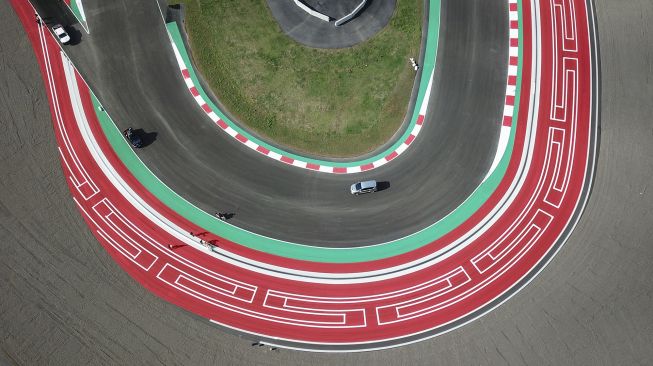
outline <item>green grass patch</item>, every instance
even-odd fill
[[[186,30],[189,35],[194,62],[218,98],[234,116],[249,128],[265,138],[298,151],[321,156],[340,157],[357,156],[371,151],[389,140],[401,124],[405,115],[415,75],[408,61],[409,57],[418,55],[421,37],[423,1],[398,0],[396,10],[388,26],[368,41],[350,48],[335,50],[312,49],[297,43],[282,32],[268,8],[265,0],[181,0],[186,6]]]

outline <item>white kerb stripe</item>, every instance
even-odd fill
[[[517,95],[516,94],[516,85],[508,85],[506,89],[506,95],[513,96]]]
[[[508,116],[512,117],[513,115],[513,113],[514,107],[509,105],[505,105],[503,114],[504,116]]]
[[[431,95],[431,89],[434,75],[434,71],[432,71],[430,77],[429,81],[422,104],[420,108],[420,115],[425,115],[428,106],[428,102]]]
[[[408,147],[409,145],[402,143],[396,150],[397,153],[400,154],[404,152]]]
[[[292,165],[295,166],[302,168],[306,168],[307,164],[306,162],[299,160],[294,159]]]
[[[487,180],[487,179],[494,171],[498,165],[504,154],[506,150],[510,135],[511,130],[511,126],[502,126],[501,129],[498,147],[493,161],[490,169],[486,175],[483,179],[483,181]]]
[[[384,157],[378,160],[373,162],[374,167],[377,168],[387,163],[388,162]]]
[[[227,127],[227,128],[223,130],[227,132],[227,133],[233,137],[235,137],[238,133],[237,131],[230,127]]]
[[[208,115],[213,122],[216,123],[220,120],[216,113],[212,111]]]
[[[186,68],[184,62],[176,45],[174,42],[171,42],[173,47],[173,51],[177,60],[177,61],[181,71],[182,70]]]
[[[272,158],[276,160],[280,160],[282,156],[282,155],[279,154],[271,150],[270,150],[268,154],[267,155]]]
[[[245,145],[255,150],[260,146],[252,141],[253,140],[248,139],[245,143]]]

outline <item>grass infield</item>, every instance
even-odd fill
[[[418,56],[421,37],[423,0],[397,0],[397,8],[388,26],[369,40],[350,48],[335,50],[312,49],[300,44],[283,34],[268,8],[265,0],[176,0],[186,5],[185,27],[190,39],[194,62],[222,104],[249,129],[277,144],[287,146],[296,151],[326,157],[351,157],[370,152],[390,139],[400,126],[406,113],[415,74],[407,58]]]

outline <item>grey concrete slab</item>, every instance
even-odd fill
[[[602,68],[601,125],[601,152],[591,199],[572,237],[542,273],[520,293],[483,318],[434,339],[387,351],[340,355],[316,354],[283,350],[276,352],[250,346],[252,340],[222,331],[193,316],[152,296],[121,271],[88,231],[70,196],[59,164],[44,87],[31,49],[16,18],[8,15],[0,25],[0,119],[3,131],[0,135],[0,311],[0,361],[13,365],[51,364],[56,365],[359,365],[492,365],[503,364],[536,365],[653,365],[653,266],[652,223],[653,129],[651,124],[653,88],[645,76],[653,66],[653,41],[648,24],[653,15],[653,5],[647,0],[620,3],[598,0],[596,4],[599,26]],[[13,14],[8,3],[0,1],[0,14]]]
[[[268,6],[283,32],[296,41],[305,45],[316,48],[340,48],[351,47],[372,37],[384,28],[393,16],[397,0],[368,0],[365,6],[356,16],[346,23],[336,27],[334,21],[354,10],[360,1],[345,0],[327,1],[320,0],[302,1],[312,9],[330,17],[332,21],[326,22],[311,15],[299,7],[291,0],[267,0]]]

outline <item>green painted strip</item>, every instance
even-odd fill
[[[79,7],[77,3],[78,0],[71,0],[70,5],[71,10],[74,16],[77,18],[78,22],[83,23],[87,22],[86,21],[82,16],[81,11],[80,13]]]
[[[512,128],[508,146],[505,153],[496,169],[463,204],[444,219],[419,232],[393,242],[357,248],[323,248],[282,241],[264,237],[229,225],[192,205],[161,182],[138,158],[107,114],[103,112],[98,112],[100,104],[94,94],[92,98],[103,131],[114,150],[129,170],[143,186],[171,209],[197,225],[229,240],[253,249],[289,258],[319,262],[334,263],[349,263],[369,261],[391,257],[414,250],[439,238],[453,229],[473,214],[483,204],[496,188],[504,176],[512,151],[516,127]],[[519,86],[521,82],[521,52],[518,67],[518,82],[515,107],[513,117],[518,115]]]
[[[440,0],[431,0],[429,7],[429,24],[425,49],[425,53],[422,76],[415,105],[410,123],[402,136],[396,140],[394,144],[384,151],[367,159],[348,162],[337,162],[313,159],[288,152],[273,146],[255,137],[232,121],[213,103],[201,86],[198,79],[185,47],[177,25],[173,22],[166,25],[169,33],[176,45],[189,72],[191,78],[196,88],[204,100],[219,117],[240,134],[260,145],[279,154],[298,160],[325,166],[346,167],[354,167],[370,163],[383,158],[398,148],[408,137],[416,124],[420,108],[426,95],[429,80],[435,66],[439,34],[440,14]]]

